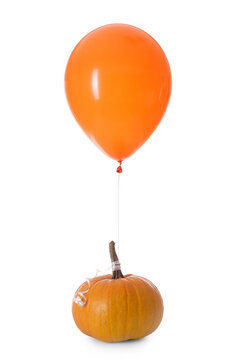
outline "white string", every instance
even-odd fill
[[[120,233],[120,183],[120,174],[118,171],[117,176],[118,176],[117,181],[117,187],[116,208],[116,225],[117,229],[116,233],[117,237],[117,246],[118,250],[117,252],[119,257],[119,253]],[[83,306],[87,303],[87,297],[85,296],[89,291],[91,286],[90,282],[91,278],[86,278],[86,280],[88,284],[88,289],[82,292],[78,290],[76,293],[76,295],[73,300],[76,304],[82,307]],[[99,273],[108,271],[108,270],[112,268],[112,271],[121,270],[121,266],[119,262],[120,261],[113,261],[110,268],[109,266],[107,269],[103,270],[96,269],[96,272],[95,277],[97,277]]]
[[[118,256],[119,258],[119,249],[120,245],[119,247],[120,239],[120,195],[119,197],[120,193],[120,173],[118,173],[117,186],[117,208],[116,206],[117,210],[117,246],[118,252],[117,250]]]
[[[122,270],[121,269],[121,265],[119,261],[115,261],[113,262],[112,263],[112,271]]]
[[[88,284],[89,288],[85,291],[81,292],[79,290],[77,291],[77,295],[73,300],[76,304],[80,306],[84,306],[86,304],[87,300],[86,296],[84,295],[89,291],[90,287],[90,279],[88,278],[86,278],[86,280]]]
[[[87,294],[89,292],[91,285],[90,280],[92,280],[92,278],[86,278],[86,280],[88,284],[88,289],[84,291],[81,291],[77,290],[76,295],[75,297],[74,295],[73,302],[74,302],[79,306],[84,306],[87,302],[87,297],[84,295]],[[111,268],[116,270],[120,269],[120,263],[117,261],[113,262],[112,261],[112,265],[104,270],[102,270],[96,269],[96,272],[95,277],[96,277],[101,273],[105,272],[111,269]]]

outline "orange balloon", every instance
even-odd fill
[[[65,86],[68,102],[74,116],[81,127],[91,140],[103,151],[112,158],[121,161],[133,154],[149,137],[156,128],[161,120],[167,107],[171,91],[171,73],[168,61],[161,47],[150,35],[138,28],[124,24],[113,24],[100,27],[87,34],[75,47],[70,57],[66,68],[65,79]]]

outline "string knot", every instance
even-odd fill
[[[118,261],[113,261],[112,264],[112,271],[122,270],[121,269],[121,265],[119,261],[117,260]]]
[[[119,161],[119,165],[120,164],[117,169],[116,172],[120,174],[121,172],[122,174],[122,168],[121,164],[122,166],[122,161]]]

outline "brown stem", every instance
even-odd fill
[[[109,248],[111,260],[111,262],[114,262],[119,261],[117,254],[116,255],[115,245],[114,241],[111,241],[109,244]],[[112,279],[115,279],[124,278],[123,273],[122,275],[121,269],[117,270],[114,270],[112,275]]]

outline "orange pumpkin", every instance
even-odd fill
[[[93,278],[81,285],[75,294],[72,307],[74,321],[80,330],[85,334],[106,342],[117,342],[132,339],[138,339],[150,334],[158,327],[162,319],[163,313],[163,302],[160,294],[157,288],[148,280],[142,277],[134,275],[124,275],[123,277],[115,250],[114,242],[110,242],[110,253],[113,266],[113,275],[106,275]]]

